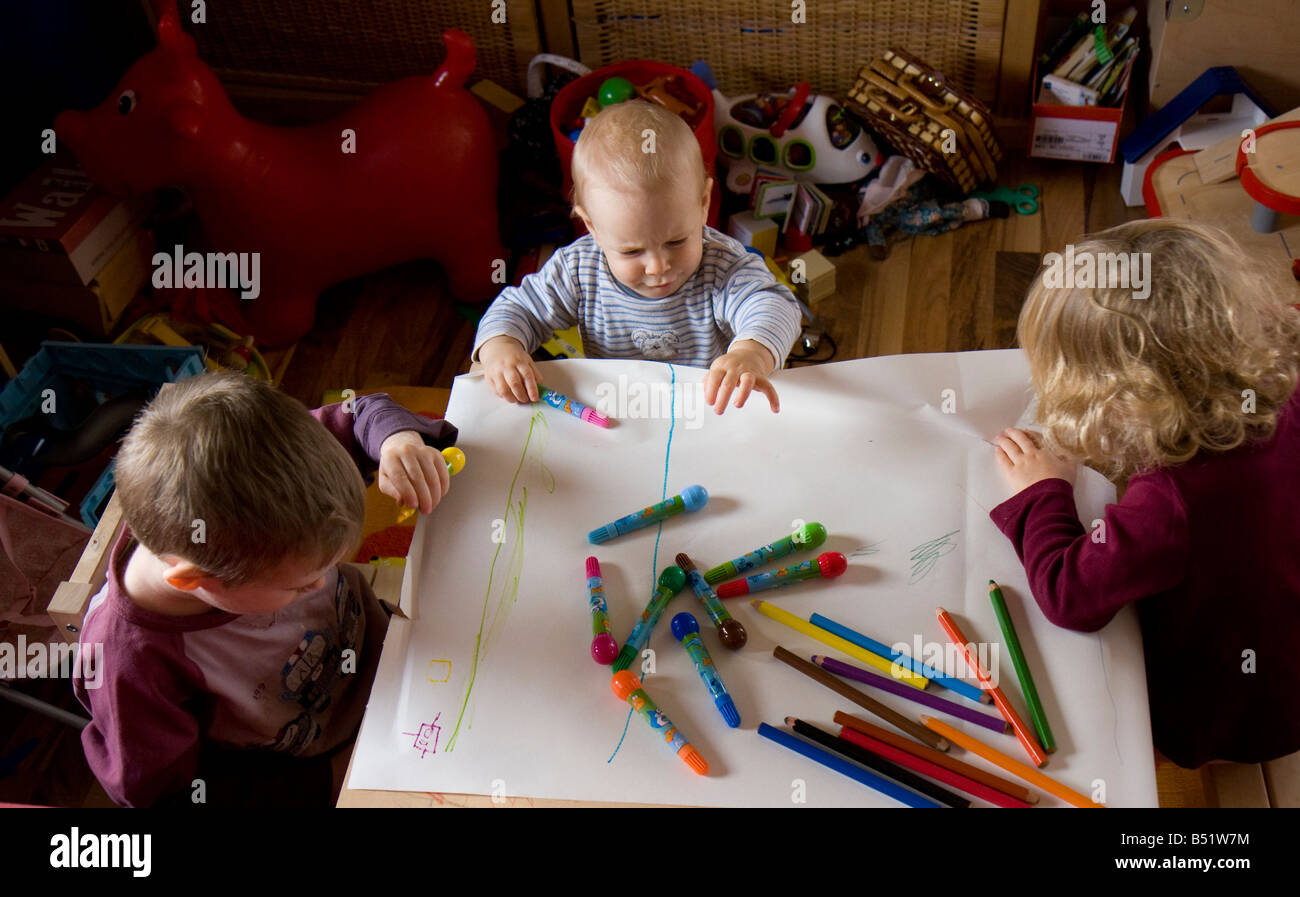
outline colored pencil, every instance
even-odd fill
[[[863,649],[842,638],[826,631],[762,599],[753,599],[749,603],[762,614],[869,665],[885,674],[919,689],[925,689],[929,684],[929,679],[910,671],[900,670],[896,675],[893,664],[881,657]]]
[[[794,717],[785,717],[785,723],[796,733],[898,782],[899,783],[950,807],[957,808],[969,808],[970,801],[928,781],[903,766],[873,753],[861,746]]]
[[[1090,808],[1104,808],[1104,805],[1096,803],[1038,771],[1006,755],[986,744],[955,729],[942,721],[923,715],[921,719],[925,726],[963,748],[976,754],[1006,771],[1077,807]]]
[[[951,771],[939,765],[877,740],[846,726],[841,729],[840,738],[869,752],[919,773],[930,776],[952,787],[966,792],[998,806],[1009,808],[1030,808],[1031,804],[1015,798],[967,777]]]
[[[989,580],[989,595],[1020,683],[1022,692],[1028,705],[1034,727],[1044,751],[1052,754],[1056,749],[1056,745],[1019,639],[1001,591],[995,580]]]
[[[935,684],[956,692],[962,696],[981,703],[991,703],[992,699],[976,686],[956,678],[945,676],[941,670],[924,663],[824,616],[814,613],[808,618],[811,624],[825,629],[833,634],[929,679]]]
[[[899,729],[940,751],[948,751],[949,744],[914,721],[873,699],[781,646],[777,646],[772,653],[776,658],[884,720]]]
[[[999,716],[982,713],[948,700],[898,684],[893,680],[825,656],[813,655],[811,661],[831,673],[857,681],[978,725],[1003,735],[1010,731],[1010,726]]]
[[[828,751],[765,723],[760,723],[757,730],[759,735],[890,797],[910,807],[917,808],[942,808],[938,804],[856,766]]]
[[[1000,777],[945,754],[881,728],[860,718],[837,710],[833,718],[836,724],[853,730],[978,782],[998,791],[1031,804],[1037,804],[1039,796],[1018,783]]]
[[[977,659],[969,649],[967,640],[950,615],[941,606],[937,611],[938,620],[950,639],[962,652],[967,664],[975,673],[985,690],[992,694],[995,704],[1002,715],[1012,726],[1018,739],[1037,767],[1047,764],[1047,758],[1031,732],[999,687],[994,684],[990,676],[978,663]]]

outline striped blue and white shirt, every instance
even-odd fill
[[[614,278],[601,250],[589,234],[555,251],[541,270],[525,277],[519,286],[503,289],[481,320],[476,335],[473,359],[486,340],[504,334],[518,340],[530,354],[553,334],[577,324],[587,358],[639,358],[707,368],[734,340],[753,339],[768,349],[780,368],[801,330],[801,312],[788,288],[776,281],[760,257],[747,251],[740,242],[706,225],[703,232],[703,253],[699,268],[686,283],[668,298],[644,299]]]

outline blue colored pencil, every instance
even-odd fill
[[[979,688],[964,681],[947,676],[935,668],[912,658],[903,652],[894,651],[891,647],[863,635],[843,625],[817,614],[810,616],[810,622],[862,648],[878,655],[929,679],[941,686],[979,703],[988,703],[985,693]]]
[[[787,748],[886,795],[912,808],[942,808],[941,804],[924,798],[913,792],[858,767],[834,754],[793,735],[764,723],[759,723],[758,734]]]

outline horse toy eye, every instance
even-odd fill
[[[129,89],[122,92],[117,101],[117,108],[120,114],[125,116],[131,112],[135,107],[137,103],[137,98],[135,92]]]

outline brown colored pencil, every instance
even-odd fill
[[[890,708],[873,699],[817,666],[778,645],[774,648],[773,655],[778,659],[905,732],[939,751],[946,751],[951,746],[947,740]]]
[[[836,710],[833,719],[836,724],[857,731],[944,767],[955,773],[963,775],[1010,796],[1032,804],[1038,803],[1039,796],[1023,786],[987,772],[948,755],[909,740],[852,715]]]

